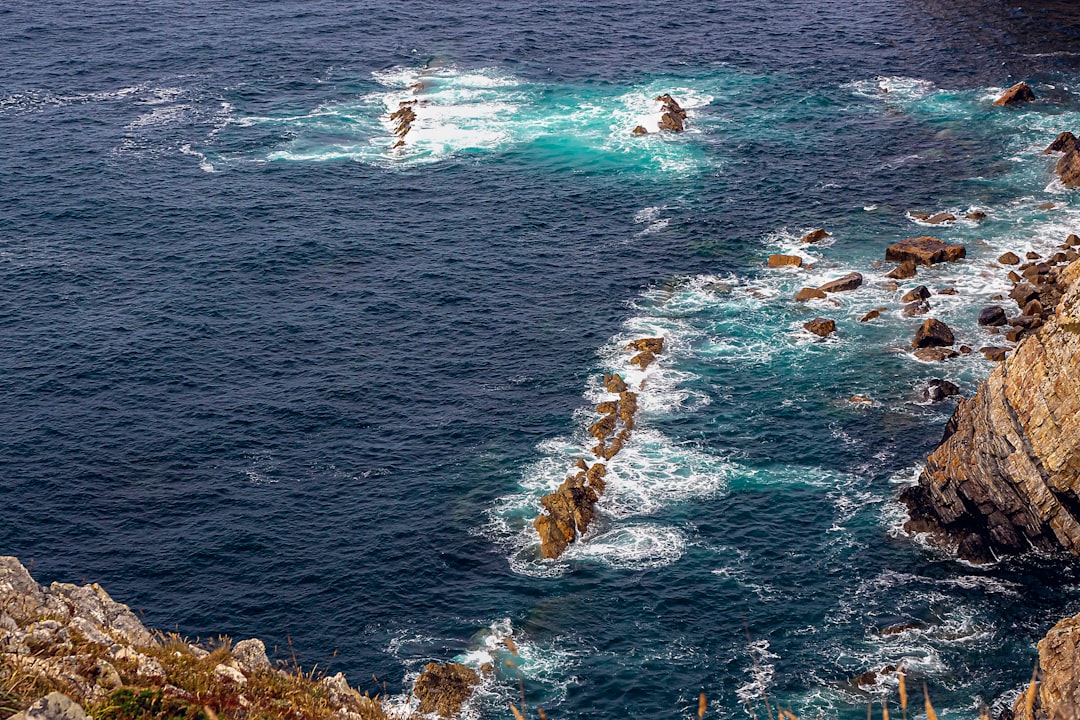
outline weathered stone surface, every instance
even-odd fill
[[[981,221],[987,217],[987,213],[983,211],[979,210],[975,210],[965,214],[965,218],[969,220],[977,221]]]
[[[889,246],[886,251],[886,261],[897,262],[911,261],[916,264],[930,265],[942,262],[952,262],[966,257],[966,250],[963,245],[949,244],[931,236],[921,236],[906,239]]]
[[[460,714],[462,707],[471,696],[480,679],[477,671],[458,663],[441,664],[432,662],[427,664],[413,686],[413,694],[419,701],[419,710],[421,714],[437,713],[440,717],[449,718],[456,717]]]
[[[1004,106],[1033,101],[1035,100],[1035,96],[1029,85],[1025,82],[1021,81],[1012,86],[1005,91],[992,104],[996,106]]]
[[[1030,712],[1024,692],[1016,701],[1013,708],[1013,720],[1056,720],[1060,718],[1072,718],[1080,716],[1080,614],[1058,622],[1038,644],[1039,670],[1039,681]]]
[[[799,290],[795,297],[796,302],[805,302],[812,299],[823,299],[827,297],[827,294],[818,288],[810,288],[804,287]]]
[[[679,105],[670,95],[666,93],[654,99],[661,102],[663,106],[661,119],[658,125],[659,129],[676,132],[680,132],[684,130],[684,122],[687,117],[687,113]]]
[[[1003,308],[999,306],[995,305],[984,308],[980,313],[978,320],[979,326],[1001,326],[1007,324],[1007,317]]]
[[[801,267],[803,263],[803,259],[799,256],[779,254],[774,254],[769,256],[768,261],[768,266],[774,268],[784,267],[788,266]]]
[[[904,305],[902,309],[902,314],[906,317],[914,317],[924,315],[931,310],[929,303],[924,300],[915,300]]]
[[[998,362],[1004,361],[1007,355],[1009,348],[994,346],[984,346],[978,351],[983,354],[986,359],[991,361]]]
[[[915,276],[917,271],[915,263],[909,260],[907,260],[900,263],[896,268],[885,274],[885,277],[895,279],[907,279]]]
[[[925,321],[916,332],[913,342],[913,348],[921,348],[947,346],[953,345],[955,341],[952,331],[946,324],[936,319],[932,318]]]
[[[638,125],[633,129],[631,134],[636,135],[648,135],[648,130],[642,126]]]
[[[1020,259],[1015,253],[1011,252],[1007,252],[998,257],[998,262],[1002,264],[1009,265],[1016,265],[1020,263]]]
[[[801,242],[806,243],[816,243],[832,235],[823,228],[817,228],[807,233],[801,238]]]
[[[52,692],[31,705],[26,711],[12,716],[11,720],[86,720],[88,716],[80,705],[67,696],[59,692]]]
[[[816,318],[803,324],[803,328],[812,333],[821,337],[826,337],[835,331],[836,327],[835,321],[823,318]]]
[[[914,350],[913,355],[920,360],[926,362],[938,362],[958,356],[956,351],[946,347],[925,347]]]
[[[1058,161],[1055,167],[1055,171],[1059,176],[1063,184],[1070,187],[1074,187],[1080,185],[1080,148],[1074,148],[1063,155]]]
[[[629,350],[634,350],[643,351],[647,350],[655,354],[661,354],[664,346],[664,337],[655,337],[653,338],[641,338],[630,342],[625,348]]]
[[[911,290],[901,297],[901,302],[915,302],[929,298],[931,294],[928,288],[924,285],[919,285]]]
[[[616,374],[605,374],[603,380],[605,388],[608,392],[619,393],[626,391],[627,387],[623,379],[619,374],[615,373]]]
[[[1051,144],[1044,150],[1044,154],[1049,154],[1055,152],[1069,152],[1077,149],[1077,139],[1070,131],[1066,131],[1059,134]]]
[[[879,318],[883,312],[887,311],[887,308],[876,308],[871,310],[859,319],[859,322],[867,322],[871,320]]]
[[[923,221],[932,224],[940,224],[948,222],[952,222],[956,220],[955,215],[947,212],[939,212],[928,217]]]
[[[918,484],[901,495],[911,512],[909,530],[929,533],[939,543],[954,548],[965,559],[981,562],[1034,548],[1046,551],[1064,550],[1080,555],[1080,260],[1066,267],[1059,278],[1061,300],[1042,328],[1027,335],[980,387],[974,399],[960,401],[950,423],[952,430],[929,458]]]
[[[232,657],[241,670],[249,674],[257,671],[270,669],[271,665],[267,655],[265,644],[260,639],[252,638],[235,643],[231,650]]]
[[[934,402],[938,402],[948,397],[954,396],[959,394],[959,387],[953,383],[943,379],[936,378],[929,381],[927,385],[921,390],[920,395],[924,401]]]
[[[824,293],[832,293],[850,291],[855,289],[862,285],[863,277],[859,272],[852,272],[840,278],[833,280],[822,285],[816,289]]]

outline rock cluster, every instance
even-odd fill
[[[680,132],[684,130],[687,113],[670,94],[666,93],[655,98],[656,101],[662,103],[662,110],[661,119],[658,124],[659,130],[666,130],[676,132]]]
[[[1080,259],[1067,265],[1029,264],[1011,295],[1024,314],[1008,320],[1013,328],[1006,337],[1020,342],[980,387],[974,398],[959,402],[939,448],[930,455],[918,484],[902,492],[901,499],[910,509],[909,532],[928,532],[931,538],[973,562],[989,562],[1002,555],[1034,548],[1046,551],[1066,550],[1080,555]],[[1000,307],[983,311],[988,324],[1000,321]]]
[[[541,554],[546,558],[557,558],[576,540],[585,533],[595,517],[595,507],[606,487],[605,478],[607,470],[605,463],[595,462],[590,466],[584,459],[578,458],[573,474],[567,477],[554,492],[540,499],[545,511],[536,518],[533,523],[541,541]],[[592,449],[594,456],[606,463],[621,451],[634,429],[638,406],[636,393],[630,390],[620,374],[606,374],[603,379],[605,391],[617,395],[616,399],[600,403],[595,410],[602,416],[587,428],[588,432],[599,441]],[[626,350],[637,351],[629,362],[644,371],[663,351],[663,337],[637,339],[627,345]]]
[[[390,114],[389,119],[394,125],[393,133],[398,139],[393,147],[397,148],[405,145],[405,136],[409,133],[412,128],[412,124],[416,119],[416,114],[414,108],[418,103],[417,99],[416,100],[400,101],[398,109]]]

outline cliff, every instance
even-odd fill
[[[980,563],[1031,549],[1080,553],[1080,260],[1064,265],[1042,268],[1018,282],[1012,294],[1026,317],[1034,300],[1037,309],[1014,352],[995,368],[973,398],[959,402],[940,446],[930,455],[917,485],[902,492],[901,499],[910,509],[907,531],[928,533],[933,541],[956,551],[961,558]]]
[[[1059,718],[1074,718],[1080,716],[1080,615],[1059,621],[1038,644],[1039,664],[1039,683],[1020,695],[1013,708],[1014,720],[1055,720]]]

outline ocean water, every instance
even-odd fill
[[[895,685],[854,686],[855,675],[902,662],[913,683],[927,682],[940,714],[959,719],[1022,685],[1034,660],[1034,644],[1057,618],[1080,610],[1080,572],[1064,558],[1026,557],[986,569],[964,565],[904,534],[897,495],[939,440],[953,403],[923,404],[918,389],[940,376],[970,395],[991,366],[977,353],[937,365],[918,362],[905,349],[918,321],[899,314],[899,295],[917,282],[959,292],[930,298],[934,313],[975,349],[993,339],[975,325],[978,310],[1008,286],[995,259],[1003,250],[1049,252],[1080,224],[1080,202],[1055,182],[1042,150],[1059,131],[1080,128],[1080,13],[1068,2],[606,4],[329,3],[5,4],[0,19],[0,553],[19,555],[40,580],[97,581],[156,626],[194,636],[264,637],[281,657],[331,670],[400,701],[426,661],[494,662],[469,717],[506,719],[521,690],[552,717],[692,717],[704,691],[713,717],[762,714],[761,692],[805,718],[857,718]],[[612,464],[596,530],[558,561],[539,561],[529,522],[588,442],[585,430],[608,371],[645,381],[639,431]],[[876,264],[891,241],[926,233],[967,244],[968,257],[889,291]],[[669,91],[689,109],[687,133],[631,137],[634,125],[655,122],[658,94]],[[860,290],[800,306],[794,291],[854,271],[867,277]],[[630,368],[623,344],[642,335],[664,335],[666,351],[645,374]],[[395,151],[386,113],[414,95],[423,102],[405,148]],[[1021,78],[1031,83],[1040,101],[1014,110],[990,107],[997,92]],[[976,210],[988,219],[927,228],[910,213]],[[823,342],[800,328],[818,314],[836,319],[840,332]],[[767,270],[771,252],[798,252],[812,269]],[[797,238],[822,225],[833,237],[809,247]],[[871,324],[856,320],[878,305],[891,309]],[[511,659],[500,639],[510,635],[521,655]]]

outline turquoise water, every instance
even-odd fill
[[[781,8],[574,8],[570,15],[515,8],[349,8],[321,4],[221,9],[210,24],[197,6],[177,5],[162,22],[140,7],[79,21],[9,8],[0,38],[16,62],[0,73],[4,232],[0,238],[0,475],[4,482],[0,550],[33,562],[40,580],[96,579],[163,629],[264,637],[273,645],[401,702],[427,661],[495,662],[468,715],[504,718],[522,690],[553,717],[692,717],[702,691],[714,716],[762,714],[761,691],[803,718],[861,718],[867,702],[895,692],[894,676],[860,689],[855,675],[902,662],[914,687],[926,681],[943,718],[973,717],[981,699],[1001,706],[1029,674],[1036,642],[1055,619],[1080,606],[1076,566],[1060,558],[1028,557],[981,569],[962,564],[903,533],[898,491],[916,478],[954,405],[923,403],[919,392],[931,378],[948,378],[970,396],[991,365],[977,352],[939,364],[920,363],[908,350],[919,319],[903,317],[899,297],[917,283],[958,293],[930,297],[932,312],[974,349],[996,340],[975,324],[979,310],[1010,287],[995,259],[1003,251],[1048,253],[1080,224],[1074,194],[1055,184],[1044,146],[1080,121],[1069,13],[1026,9],[963,14],[931,4],[841,9],[800,2]],[[542,498],[594,443],[586,433],[605,372],[620,372],[641,389],[639,431],[610,465],[599,520],[559,561],[540,560],[531,526]],[[889,288],[881,264],[887,244],[923,233],[966,244],[968,257]],[[688,132],[632,137],[633,126],[655,124],[664,91],[688,109]],[[858,270],[866,280],[859,290],[800,305],[794,292]],[[666,351],[644,374],[629,365],[629,339],[663,335]],[[409,98],[421,101],[405,147],[395,150],[387,113]],[[1041,100],[1023,108],[992,108],[992,98],[1024,76]],[[911,213],[975,210],[988,218],[929,227]],[[799,254],[812,268],[769,270],[764,261],[774,252]],[[838,333],[822,341],[801,328],[817,315],[837,320]],[[821,225],[833,235],[811,247],[798,238]],[[500,639],[510,635],[521,653],[512,659]],[[869,309],[885,306],[881,319],[857,322]]]

